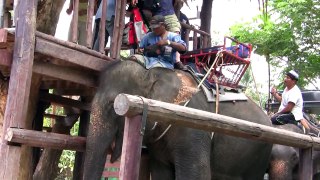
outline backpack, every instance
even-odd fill
[[[132,18],[131,16],[132,21],[128,22],[125,26],[123,37],[123,44],[125,44],[131,46],[137,46],[141,40],[148,31],[146,26],[143,21],[141,14],[138,8],[134,7],[132,11]]]

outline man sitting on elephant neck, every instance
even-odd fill
[[[155,67],[163,67],[173,69],[176,58],[176,53],[177,51],[181,53],[185,52],[187,50],[185,42],[181,38],[181,36],[175,33],[167,31],[164,17],[161,15],[153,16],[149,23],[152,31],[143,37],[139,45],[138,52],[143,53],[143,55],[136,54],[131,57],[131,59],[134,59],[141,63],[148,69]]]
[[[303,105],[303,101],[301,92],[299,88],[296,84],[299,78],[299,77],[298,73],[293,70],[290,70],[286,75],[284,81],[284,83],[286,87],[283,92],[281,97],[278,93],[276,89],[274,88],[271,89],[271,94],[280,102],[281,102],[278,112],[274,115],[271,118],[272,123],[276,125],[280,125],[289,123],[297,125],[299,121],[308,131],[310,129],[307,122],[306,121],[303,117],[303,113],[302,111]]]

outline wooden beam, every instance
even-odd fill
[[[57,115],[53,114],[44,114],[43,116],[47,118],[58,119],[64,119],[66,116]]]
[[[187,23],[181,22],[180,21],[181,26],[185,28],[193,31],[205,36],[210,37],[211,35],[210,34],[206,32],[195,28],[194,26],[186,24]]]
[[[54,90],[57,94],[61,95],[70,96],[94,96],[94,95],[96,91],[95,89],[89,88],[91,89],[87,88],[85,88],[79,89],[81,88],[75,89],[69,89],[61,87],[60,89],[56,89]],[[54,89],[52,88],[46,88],[49,89]]]
[[[15,11],[16,29],[15,36],[14,53],[9,84],[8,95],[4,119],[3,129],[5,134],[8,127],[17,127],[24,128],[28,126],[26,121],[28,108],[32,74],[32,70],[34,55],[35,36],[36,18],[37,1],[35,0],[22,1],[20,0]],[[0,150],[0,162],[2,162],[0,166],[0,179],[7,179],[16,180],[20,178],[20,173],[23,171],[29,175],[27,168],[22,165],[21,159],[22,149],[16,146],[10,146],[4,143],[5,140],[3,135]]]
[[[116,3],[115,17],[114,22],[113,37],[111,41],[112,43],[111,50],[109,50],[113,53],[111,53],[111,57],[115,59],[120,58],[120,53],[122,42],[122,38],[124,26],[124,18],[125,14],[126,0],[117,0]]]
[[[144,102],[148,104],[148,119],[157,119],[157,121],[169,123],[173,125],[185,126],[186,127],[204,130],[239,137],[268,142],[274,144],[279,144],[301,148],[310,148],[312,147],[316,150],[320,150],[320,138],[314,137],[272,127],[251,122],[239,119],[217,114],[191,108],[186,107],[163,102],[149,99],[142,100],[140,97],[124,94],[119,94],[116,98],[114,104],[115,112],[119,115],[124,115],[130,117],[143,113],[142,112]]]
[[[85,103],[75,100],[68,98],[67,98],[52,94],[41,93],[40,96],[40,100],[47,102],[55,103],[56,104],[66,107],[73,107],[84,110],[91,111],[91,104],[87,103]]]
[[[14,34],[10,33],[9,33],[7,29],[0,29],[0,49],[6,48],[10,48],[10,50],[13,45],[14,38]]]
[[[63,89],[61,90],[68,89],[82,89],[84,90],[89,89],[87,90],[91,89],[95,90],[95,88],[90,88],[83,85],[78,84],[71,82],[70,82],[63,80],[56,79],[52,80],[48,80],[44,77],[40,88],[43,89]]]
[[[56,78],[63,80],[69,81],[91,87],[97,87],[98,82],[97,84],[96,80],[98,78],[94,75],[89,73],[83,73],[83,71],[77,70],[71,67],[67,67],[55,65],[56,64],[47,63],[39,61],[35,61],[34,64],[33,68],[33,72],[37,73],[38,74]]]
[[[83,52],[67,47],[61,45],[41,38],[37,38],[36,43],[35,52],[41,53],[41,54],[57,58],[74,64],[88,68],[93,70],[100,71],[107,66],[108,62],[109,61],[102,60],[101,58],[93,56]]]
[[[63,134],[44,132],[31,130],[12,128],[8,128],[5,138],[8,142],[13,143],[18,143],[24,145],[35,147],[48,148],[64,150],[64,149],[78,151],[83,152],[85,149],[86,139],[85,137],[73,136]]]
[[[58,39],[53,36],[37,31],[36,32],[36,39],[43,39],[47,41],[49,41],[55,44],[64,46],[65,47],[76,50],[80,52],[82,52],[88,55],[90,55],[106,61],[111,61],[115,60],[111,58],[94,50],[90,49],[87,48],[81,45],[76,44],[71,42]]]
[[[78,70],[71,67],[67,67],[59,66],[54,64],[42,62],[40,61],[35,61],[33,65],[33,72],[38,74],[47,76],[60,79],[91,87],[97,87],[97,83],[95,75],[91,73],[83,73],[83,71]],[[8,67],[10,67],[12,63],[12,52],[9,51],[5,49],[0,49],[0,65]]]

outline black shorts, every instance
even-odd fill
[[[275,114],[275,115],[271,117],[272,124],[278,125],[289,124],[293,124],[298,125],[298,121],[296,121],[294,115],[292,113],[288,113],[286,114]]]

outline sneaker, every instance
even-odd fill
[[[185,71],[187,71],[187,69],[181,61],[178,61],[180,62],[176,62],[174,65],[174,68],[177,69]]]

